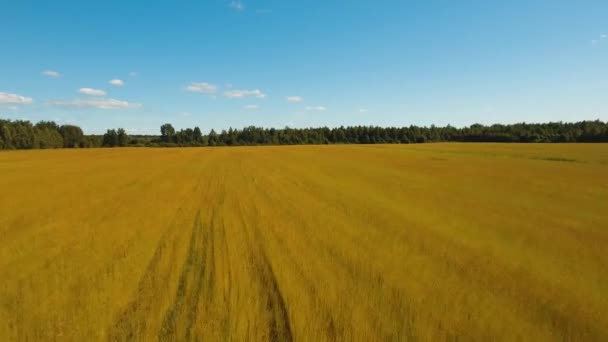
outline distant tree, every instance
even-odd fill
[[[119,135],[117,131],[113,129],[108,129],[106,133],[104,134],[103,139],[102,146],[107,147],[115,147],[119,145]]]
[[[59,126],[55,122],[49,121],[39,121],[34,127],[34,148],[39,148],[43,149],[52,148],[62,148],[64,144],[63,139],[59,131]]]
[[[161,131],[161,139],[163,142],[168,143],[174,142],[175,134],[175,130],[174,128],[171,124],[167,123],[162,125],[160,129]]]
[[[193,132],[193,140],[198,144],[202,143],[202,133],[199,127],[197,126],[195,126]]]
[[[5,149],[10,149],[14,148],[12,144],[12,133],[9,124],[11,123],[7,122],[4,122],[0,121],[0,148]]]
[[[195,141],[194,137],[194,133],[193,129],[189,128],[183,130],[183,139],[186,144],[190,145]]]
[[[80,145],[83,141],[83,132],[81,128],[77,126],[71,125],[64,125],[60,127],[59,131],[63,139],[64,147],[67,148],[73,148],[80,147]]]
[[[126,147],[128,144],[129,138],[126,132],[123,128],[119,128],[117,131],[117,142],[118,146],[122,147]]]
[[[209,132],[208,142],[209,146],[216,146],[218,143],[218,136],[215,130],[211,129],[210,134]]]
[[[81,144],[81,147],[88,148],[92,148],[101,147],[103,143],[103,136],[93,135],[85,135]]]

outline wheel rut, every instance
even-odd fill
[[[163,276],[165,264],[172,265],[175,261],[175,246],[171,244],[176,240],[175,224],[173,222],[162,235],[152,257],[148,263],[145,271],[138,283],[137,290],[132,300],[127,304],[114,321],[108,332],[108,339],[111,341],[131,341],[141,339],[148,328],[148,315],[155,310],[156,295],[162,288],[166,288],[170,278]],[[182,215],[182,211],[179,210],[176,216]],[[169,262],[163,262],[166,258]]]
[[[173,303],[165,313],[162,325],[158,335],[159,340],[166,341],[174,341],[192,340],[193,327],[197,319],[200,300],[210,301],[213,293],[214,279],[214,240],[210,229],[205,229],[199,212],[196,216],[189,244],[188,253],[180,274],[178,286]],[[205,298],[200,298],[206,293]]]
[[[293,341],[293,337],[292,333],[287,309],[286,304],[277,282],[276,276],[265,254],[262,254],[261,258],[261,263],[258,263],[258,268],[261,281],[265,286],[267,310],[271,313],[271,318],[269,322],[270,341]]]
[[[269,315],[268,326],[268,337],[270,341],[293,341],[293,333],[291,328],[288,310],[275,273],[263,247],[260,232],[258,228],[254,226],[251,232],[247,229],[248,225],[244,218],[244,211],[241,202],[238,206],[243,227],[243,233],[247,241],[251,263],[255,277],[260,286],[261,296],[265,302],[265,309]]]

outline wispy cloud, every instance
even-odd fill
[[[591,40],[590,43],[595,46],[601,43],[608,38],[608,35],[606,34],[601,34],[599,37]]]
[[[254,90],[232,90],[224,92],[224,96],[228,98],[234,99],[250,97],[260,98],[264,98],[267,96],[263,92],[258,89]]]
[[[258,105],[252,104],[250,105],[246,105],[242,108],[244,109],[249,110],[256,110],[260,108],[260,106]]]
[[[359,112],[362,113],[367,113],[368,111],[368,109],[361,108],[360,110],[359,108]]]
[[[108,83],[114,86],[122,86],[126,83],[122,80],[118,79],[112,79],[114,80],[110,80]]]
[[[129,74],[127,74],[131,77],[135,77],[139,75],[138,74],[137,72],[129,72]]]
[[[92,96],[105,96],[106,94],[106,92],[102,90],[89,88],[82,88],[78,90],[79,93]]]
[[[326,107],[322,106],[309,106],[305,108],[308,111],[326,111],[327,109]]]
[[[42,74],[49,77],[58,78],[63,76],[62,74],[56,71],[50,70],[46,70],[42,72]]]
[[[243,2],[236,0],[238,1],[232,1],[227,5],[234,10],[239,11],[241,11],[245,10],[245,6]]]
[[[10,93],[0,92],[0,104],[30,104],[34,101],[33,100],[32,98]]]
[[[66,107],[95,108],[100,109],[126,109],[141,108],[143,104],[136,103],[132,103],[125,101],[108,98],[104,98],[98,99],[90,98],[92,99],[84,99],[62,100],[55,100],[47,102],[47,104],[55,106]]]
[[[288,102],[299,102],[303,101],[303,98],[299,96],[290,96],[286,97],[286,99]]]
[[[191,92],[200,93],[211,94],[216,92],[217,90],[217,86],[215,85],[204,82],[192,82],[192,83],[184,88],[187,91]]]

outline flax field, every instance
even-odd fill
[[[417,145],[352,145],[198,148],[140,148],[10,151],[0,153],[0,341],[438,341],[449,340],[608,341],[608,144],[482,144],[440,143]]]

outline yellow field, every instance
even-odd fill
[[[108,149],[0,152],[0,340],[237,340],[473,340],[608,340],[608,145],[568,145],[431,144],[390,146],[320,146],[166,149]]]

